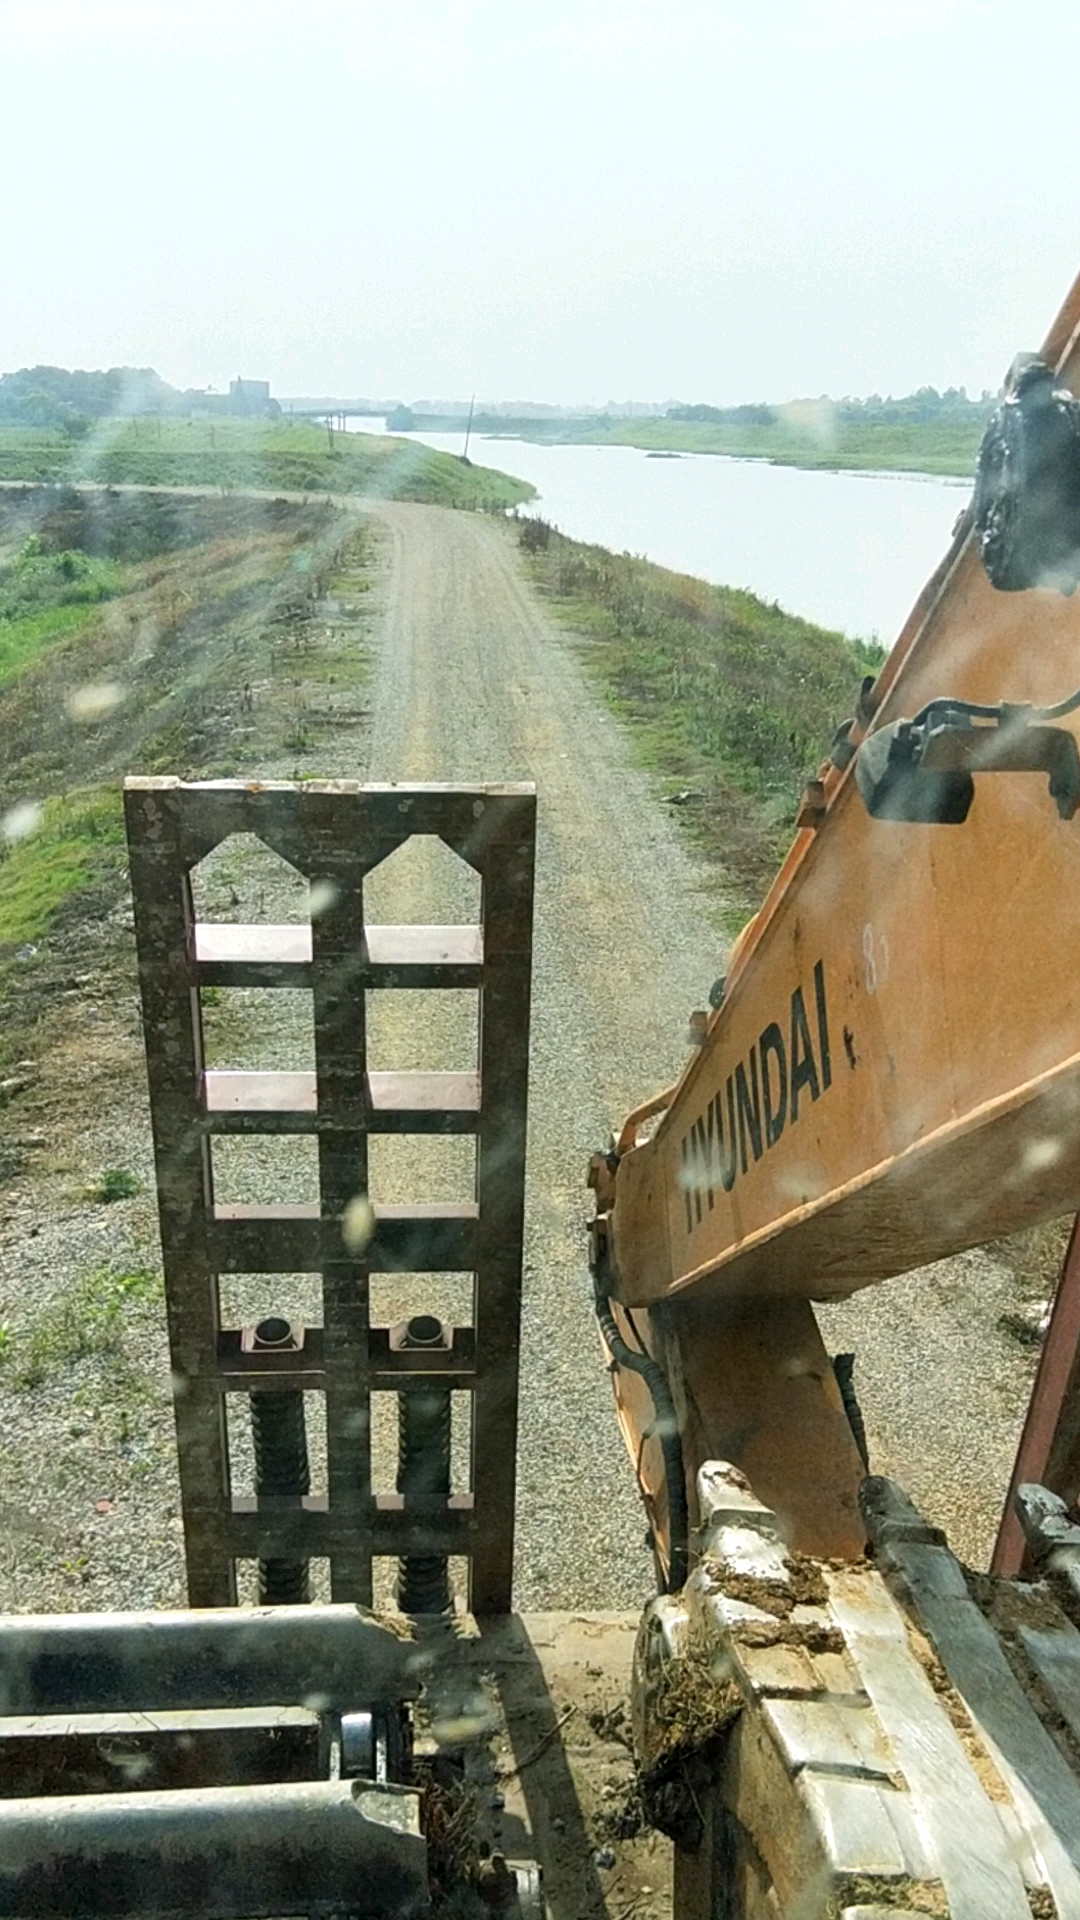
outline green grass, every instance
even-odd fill
[[[150,1269],[121,1270],[104,1265],[83,1276],[52,1300],[25,1331],[10,1331],[0,1351],[0,1362],[10,1369],[11,1383],[19,1390],[32,1391],[56,1371],[84,1359],[122,1354],[125,1329],[133,1312],[145,1303],[158,1304],[163,1292],[161,1277]]]
[[[745,593],[667,571],[648,562],[565,539],[553,531],[527,564],[580,638],[582,657],[616,711],[631,725],[643,759],[672,787],[698,795],[681,812],[742,893],[738,908],[755,906],[790,838],[803,781],[816,770],[838,723],[853,711],[861,677],[876,670],[884,656],[880,648],[848,640]],[[526,550],[534,539],[526,521],[521,529]]]
[[[49,608],[11,620],[0,619],[0,685],[10,679],[35,661],[46,650],[85,626],[97,611],[93,605],[70,605]]]
[[[0,684],[16,675],[52,646],[77,631],[93,617],[99,604],[122,591],[125,582],[122,570],[109,561],[72,550],[46,551],[37,535],[24,540],[16,555],[0,565]]]
[[[66,900],[106,869],[114,871],[123,863],[123,823],[119,795],[115,789],[97,789],[47,800],[42,810],[38,826],[10,845],[0,840],[0,945],[32,943],[40,939]]]
[[[42,516],[41,503],[0,494],[0,551],[16,555],[0,562],[0,732],[6,745],[0,784],[0,995],[33,983],[13,949],[41,943],[54,929],[65,939],[76,926],[80,895],[96,921],[122,887],[124,855],[120,785],[124,772],[161,770],[195,777],[240,771],[291,726],[303,723],[303,745],[326,746],[337,704],[352,705],[369,672],[358,620],[341,616],[325,627],[315,608],[332,576],[358,597],[367,583],[369,535],[322,500],[309,506],[229,498],[187,499],[165,494],[63,497]],[[73,715],[69,704],[73,681],[106,688],[123,681],[125,698],[100,716]],[[120,615],[88,631],[98,597],[120,593]],[[233,732],[249,718],[240,693],[252,681],[259,687],[256,731]],[[136,666],[130,660],[132,634],[145,625],[155,642]],[[74,594],[91,596],[86,603],[26,608],[27,603]],[[16,1057],[10,1021],[0,1036],[0,1057]],[[76,539],[94,540],[99,551],[89,554],[72,549]],[[5,621],[4,608],[24,609]]]
[[[581,419],[499,422],[501,431],[516,438],[556,443],[629,445],[649,451],[718,454],[810,469],[906,471],[967,478],[972,476],[985,420],[948,420],[886,424],[829,422],[826,412],[816,418],[780,408],[776,421],[756,426],[662,419]]]
[[[307,423],[232,420],[102,421],[88,438],[73,444],[62,432],[26,428],[0,428],[0,479],[172,487],[201,486],[281,492],[326,491],[499,511],[530,499],[535,491],[528,483],[401,439],[335,434]]]
[[[108,1204],[135,1196],[140,1190],[140,1182],[127,1168],[106,1168],[85,1191],[83,1198],[101,1204]]]

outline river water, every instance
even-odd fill
[[[550,445],[473,435],[469,457],[532,482],[540,497],[524,511],[539,512],[571,537],[638,554],[668,567],[726,585],[741,587],[819,624],[889,645],[948,544],[952,525],[971,492],[971,482],[918,475],[811,471],[713,455],[658,456],[619,446]],[[449,453],[462,453],[462,433],[407,436]],[[350,421],[353,430],[383,431],[384,421]]]

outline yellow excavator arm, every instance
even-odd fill
[[[864,1536],[854,1499],[864,1469],[807,1302],[835,1297],[1080,1205],[1080,931],[1079,712],[1049,715],[1080,681],[1080,596],[1058,590],[998,591],[981,562],[969,508],[884,666],[804,797],[795,842],[761,909],[737,943],[719,1008],[697,1019],[698,1044],[676,1086],[627,1118],[611,1153],[594,1158],[593,1266],[627,1348],[647,1347],[669,1375],[685,1447],[690,1504],[700,1462],[718,1456],[737,1464],[806,1551],[858,1553]],[[626,1368],[615,1376],[621,1417],[666,1562],[666,1494],[648,1394]],[[1075,285],[1041,352],[1059,389],[1080,387],[1080,282]]]
[[[1072,1249],[1014,1478],[1015,1574],[1026,1551],[1026,1581],[971,1576],[893,1482],[871,1478],[852,1382],[826,1354],[811,1307],[1080,1204],[1080,680],[1080,362],[1080,280],[1039,355],[1020,359],[984,442],[975,499],[892,652],[805,793],[793,846],[761,910],[737,941],[714,1013],[690,1016],[695,1049],[678,1083],[629,1114],[609,1151],[592,1157],[591,1267],[620,1423],[645,1501],[662,1592],[642,1618],[632,1684],[634,1735],[646,1812],[674,1838],[676,1919],[874,1920],[918,1912],[974,1920],[1080,1913],[1080,1530],[1060,1489],[1024,1483],[1053,1391],[1080,1427],[1080,1232]],[[1072,1315],[1072,1373],[1052,1335]]]

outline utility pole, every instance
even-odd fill
[[[462,456],[463,462],[467,463],[469,442],[471,432],[475,402],[475,391],[471,398],[463,452]]]

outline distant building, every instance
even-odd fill
[[[270,398],[270,381],[239,378],[230,381],[228,411],[233,414],[262,416],[277,415],[281,410],[278,403]]]

